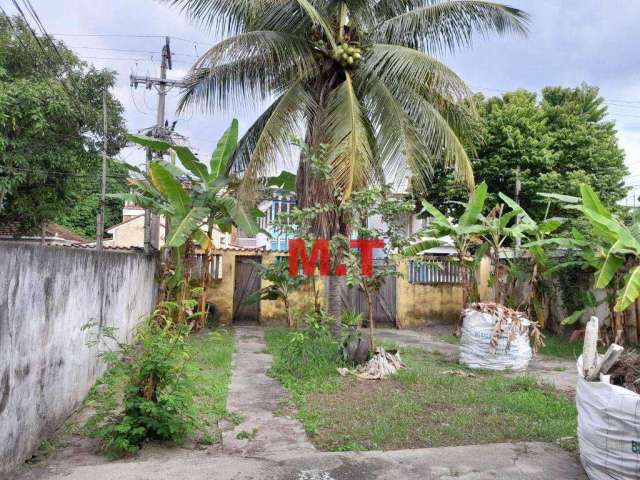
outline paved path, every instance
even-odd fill
[[[77,467],[56,475],[48,476],[48,480],[234,480],[396,480],[547,480],[551,479],[574,480],[588,480],[572,455],[552,445],[540,443],[519,444],[492,444],[488,445],[406,450],[383,452],[351,452],[347,453],[293,452],[264,457],[209,456],[183,451],[167,454],[163,458],[142,461],[114,462],[98,465]]]
[[[273,362],[270,354],[265,353],[264,329],[260,327],[244,326],[235,328],[236,348],[233,361],[232,375],[227,402],[227,411],[242,417],[242,423],[223,433],[222,441],[223,451],[228,454],[235,454],[247,456],[270,455],[294,451],[303,453],[316,451],[311,443],[307,440],[303,426],[298,420],[274,415],[287,398],[287,393],[278,381],[268,376],[267,372]]]
[[[544,382],[553,385],[556,389],[572,393],[575,392],[577,374],[576,373],[575,362],[567,360],[557,359],[538,354],[530,363],[527,373],[535,376]],[[459,346],[442,341],[424,331],[418,331],[387,329],[377,329],[376,338],[393,343],[421,348],[427,351],[441,353],[450,361],[458,361],[459,351]]]

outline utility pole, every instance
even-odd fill
[[[158,93],[158,103],[156,125],[146,135],[165,140],[170,140],[170,133],[169,129],[165,124],[165,113],[166,95],[169,88],[183,86],[184,82],[177,80],[167,80],[167,69],[172,70],[172,57],[170,47],[170,37],[165,37],[165,44],[162,49],[161,65],[159,78],[155,77],[130,75],[130,80],[131,86],[136,88],[139,84],[144,85],[146,89],[150,90],[155,87]],[[152,215],[150,211],[145,209],[144,226],[144,249],[147,254],[158,248],[159,242],[160,218],[156,215]],[[153,154],[151,149],[147,149],[146,159],[147,169],[153,158]]]
[[[106,178],[107,172],[107,148],[108,142],[107,133],[107,88],[105,87],[103,91],[103,139],[102,169],[100,205],[97,222],[97,231],[96,246],[98,250],[103,250],[103,243],[105,219]]]

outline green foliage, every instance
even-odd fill
[[[271,373],[295,394],[302,394],[304,390],[322,380],[331,372],[335,373],[336,368],[343,365],[339,347],[340,343],[331,333],[332,318],[322,312],[321,314],[309,313],[304,316],[306,326],[301,330],[272,329],[268,331],[266,336],[270,351],[274,354],[274,363],[271,369]]]
[[[38,39],[45,49],[43,53],[25,24],[18,18],[10,19],[18,32],[14,34],[10,27],[8,18],[0,18],[0,223],[18,222],[22,233],[29,232],[44,222],[58,222],[83,235],[91,236],[95,234],[97,195],[100,190],[100,179],[103,126],[102,111],[102,91],[115,85],[115,72],[97,70],[80,61],[62,42],[56,41],[57,48],[68,66],[68,70],[45,38]],[[109,93],[107,97],[108,120],[108,156],[114,157],[126,143],[122,105]],[[109,166],[114,168],[113,174],[123,176],[111,178],[107,186],[111,192],[126,191],[126,177],[112,159]],[[111,202],[107,207],[107,219],[114,223],[120,220],[121,202]]]
[[[400,183],[408,171],[431,176],[436,168],[445,165],[454,168],[461,182],[473,185],[473,175],[464,145],[475,136],[476,113],[465,100],[472,94],[459,77],[438,60],[436,54],[466,46],[476,34],[525,34],[527,15],[522,11],[489,2],[449,2],[445,5],[401,2],[269,2],[178,0],[170,3],[179,5],[186,14],[202,21],[226,38],[208,51],[186,80],[180,108],[203,108],[214,111],[232,106],[253,106],[257,100],[273,98],[273,102],[246,132],[233,159],[236,168],[245,172],[243,183],[250,185],[265,175],[286,156],[290,136],[304,130],[307,141],[316,146],[322,142],[328,144],[331,169],[331,192],[338,189],[343,199],[381,178],[384,169],[392,173]],[[309,165],[303,154],[300,167],[299,200],[306,194],[304,207],[325,200],[326,188],[313,191]],[[229,69],[229,58],[237,59],[237,65]]]
[[[613,122],[606,120],[606,106],[596,87],[583,85],[576,88],[546,87],[539,101],[534,93],[521,90],[504,94],[500,97],[486,99],[478,96],[478,108],[482,121],[476,159],[472,162],[476,180],[486,182],[492,194],[488,201],[493,204],[497,201],[496,192],[504,192],[514,196],[517,177],[521,183],[520,204],[534,220],[560,215],[562,211],[558,203],[547,212],[547,202],[539,196],[538,192],[557,192],[566,195],[579,195],[580,184],[588,184],[597,192],[605,205],[612,209],[625,195],[624,178],[628,174],[623,151],[618,145],[617,134]],[[437,177],[426,198],[439,207],[448,211],[460,211],[460,206],[451,200],[463,200],[466,192],[455,185],[453,175]],[[580,224],[570,219],[567,229]]]
[[[113,456],[135,454],[145,440],[154,439],[180,442],[197,426],[193,398],[196,390],[187,367],[193,352],[186,339],[190,329],[186,324],[176,325],[167,319],[161,324],[155,316],[151,316],[139,328],[136,335],[136,343],[133,347],[118,343],[112,332],[108,335],[116,349],[104,351],[102,355],[110,367],[101,382],[105,389],[93,395],[96,411],[86,424],[87,432],[101,440],[103,449]],[[123,382],[122,391],[117,383]],[[123,390],[122,399],[117,397]]]
[[[54,221],[90,239],[95,238],[97,225],[96,220],[100,207],[100,186],[98,180],[99,176],[96,172],[95,177],[96,181],[82,181],[78,187],[71,192],[68,206],[55,217]],[[127,177],[129,173],[129,167],[113,159],[108,159],[108,172],[106,192],[111,194],[128,192],[129,188]],[[120,199],[110,197],[105,199],[105,229],[122,222],[122,211],[124,202]]]
[[[288,326],[293,327],[295,323],[293,319],[290,304],[290,296],[293,291],[297,290],[308,281],[308,278],[300,275],[289,275],[288,266],[288,262],[276,260],[275,262],[266,265],[258,262],[252,262],[256,269],[258,277],[270,283],[268,285],[253,293],[246,298],[245,303],[256,303],[262,300],[283,300],[287,314]]]

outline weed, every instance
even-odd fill
[[[244,430],[238,433],[237,432],[236,438],[242,440],[254,440],[258,432],[258,428],[253,428],[251,432],[244,431]]]

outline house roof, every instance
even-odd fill
[[[45,239],[58,239],[73,243],[83,243],[87,242],[87,239],[58,224],[52,223],[47,223],[45,229]],[[20,226],[18,222],[13,222],[4,225],[0,225],[0,237],[25,238],[39,238],[41,234],[40,230],[36,228],[21,234],[17,234],[20,230]]]
[[[113,230],[117,229],[117,228],[133,221],[139,218],[144,216],[144,214],[140,214],[129,219],[114,225],[105,230],[110,233]]]

